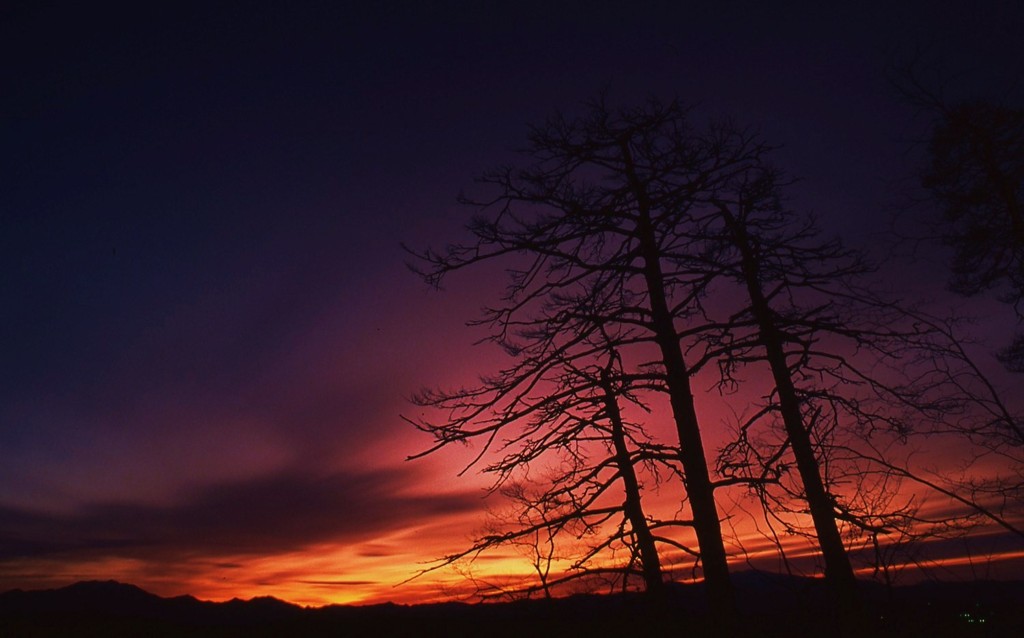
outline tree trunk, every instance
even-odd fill
[[[665,591],[660,561],[654,539],[643,512],[639,485],[629,451],[626,444],[624,428],[616,396],[608,378],[602,378],[601,383],[604,394],[605,409],[612,428],[612,439],[615,452],[615,461],[623,482],[625,495],[624,510],[637,540],[646,590],[653,598],[660,599],[664,597]]]
[[[764,347],[779,397],[780,411],[802,483],[825,565],[825,579],[839,607],[851,611],[859,606],[856,579],[837,526],[831,497],[825,488],[808,429],[804,426],[800,403],[786,359],[782,337],[761,286],[757,257],[750,246],[745,230],[725,206],[719,206],[741,257],[741,268],[753,315],[758,327],[760,340]]]
[[[680,459],[684,473],[684,484],[691,508],[708,596],[713,613],[721,623],[730,623],[736,614],[735,596],[730,577],[718,513],[690,385],[689,373],[679,343],[679,338],[666,299],[664,278],[660,262],[660,254],[652,226],[650,204],[647,194],[637,175],[628,144],[621,145],[626,173],[638,205],[637,237],[643,262],[643,271],[650,304],[651,318],[656,343],[659,347],[665,368],[666,382],[680,446]]]

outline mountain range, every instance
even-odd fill
[[[634,635],[639,636],[715,636],[717,630],[704,610],[703,589],[698,585],[673,586],[670,604],[659,607],[640,594],[587,595],[486,604],[452,602],[439,604],[302,607],[271,597],[215,602],[201,601],[191,596],[159,597],[133,585],[110,581],[85,581],[58,589],[31,591],[15,590],[0,594],[0,637],[82,636],[368,636],[576,636]],[[887,589],[872,583],[862,584],[871,636],[1024,636],[1024,581],[979,581],[966,583],[927,583]],[[742,616],[739,621],[743,636],[781,636],[835,635],[822,581],[745,571],[736,577]]]

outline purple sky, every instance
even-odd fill
[[[509,159],[530,124],[558,109],[570,112],[603,89],[616,103],[675,96],[697,105],[697,115],[728,113],[782,145],[777,161],[802,181],[793,190],[794,201],[855,244],[868,245],[906,199],[916,156],[907,146],[923,125],[886,82],[886,64],[917,49],[948,70],[953,96],[1020,94],[1023,10],[1017,3],[873,3],[838,9],[822,2],[785,10],[738,3],[499,3],[249,3],[234,11],[196,2],[114,9],[37,2],[0,10],[0,467],[0,589],[59,582],[46,564],[83,565],[72,574],[103,577],[96,566],[129,559],[154,571],[168,561],[195,561],[195,569],[164,585],[167,593],[183,593],[212,560],[297,554],[328,541],[340,545],[379,542],[397,532],[482,510],[478,479],[458,480],[449,456],[408,465],[403,458],[429,443],[399,419],[417,387],[474,378],[494,359],[463,326],[498,284],[483,277],[454,278],[445,293],[431,292],[406,269],[400,242],[420,247],[458,238],[465,213],[453,201],[476,173]],[[441,536],[389,562],[400,579],[421,561],[462,546],[467,531]],[[945,275],[934,267],[921,289],[940,288]]]

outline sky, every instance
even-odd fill
[[[165,595],[188,593],[213,599],[269,594],[301,603],[415,601],[443,598],[446,584],[426,578],[395,587],[431,559],[464,547],[487,509],[478,475],[458,476],[465,450],[405,461],[431,442],[399,417],[416,413],[407,398],[421,387],[470,382],[502,361],[465,325],[501,284],[492,271],[455,277],[438,293],[408,270],[402,243],[418,248],[457,240],[469,212],[454,202],[478,172],[514,159],[528,126],[559,110],[570,113],[602,91],[624,105],[655,96],[695,103],[698,114],[728,114],[779,144],[778,163],[801,180],[791,192],[796,206],[818,214],[827,229],[869,249],[911,192],[923,121],[885,79],[890,62],[917,51],[946,70],[952,95],[1020,95],[1022,7],[1013,2],[807,4],[778,8],[731,2],[402,3],[294,2],[211,7],[209,3],[137,3],[133,8],[34,2],[0,8],[0,423],[0,589],[54,586],[92,578],[130,581]],[[941,291],[942,269],[925,267],[928,277],[907,285]]]

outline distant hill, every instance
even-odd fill
[[[0,634],[3,638],[58,636],[362,636],[381,638],[392,636],[596,636],[718,636],[704,610],[704,592],[700,585],[673,585],[668,608],[658,607],[639,594],[580,595],[554,600],[533,600],[488,604],[447,603],[423,605],[332,606],[308,609],[269,597],[213,603],[186,596],[162,598],[132,585],[111,581],[89,581],[54,590],[29,591],[15,590],[0,594]],[[1024,636],[1024,581],[969,583],[929,583],[889,590],[866,582],[863,587],[869,636]],[[745,636],[785,637],[822,635],[832,638],[843,634],[830,617],[822,581],[745,571],[735,576],[743,617],[739,620]]]

